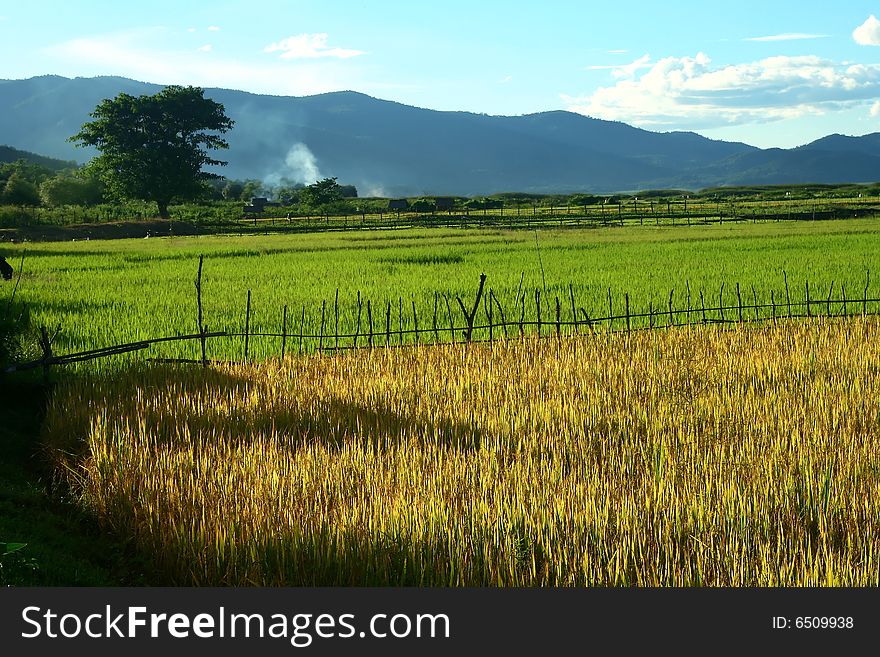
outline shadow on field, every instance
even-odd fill
[[[243,377],[221,369],[174,365],[132,366],[121,375],[123,386],[113,382],[116,374],[107,379],[95,378],[91,384],[104,391],[98,404],[107,408],[107,416],[127,419],[130,426],[135,427],[142,422],[155,439],[162,443],[180,442],[187,434],[191,443],[222,442],[231,445],[244,446],[263,441],[277,442],[293,449],[306,444],[317,444],[333,450],[353,443],[379,450],[388,449],[408,441],[467,451],[479,449],[483,437],[481,431],[469,423],[443,418],[409,415],[396,408],[395,399],[365,400],[278,395],[278,389],[259,379]]]
[[[84,437],[92,430],[95,417],[104,417],[113,440],[129,442],[124,429],[115,435],[117,421],[137,432],[142,425],[148,439],[147,451],[160,444],[184,451],[209,451],[212,445],[237,448],[270,443],[291,451],[307,446],[318,446],[330,451],[354,448],[382,452],[403,444],[421,443],[437,449],[467,451],[479,449],[483,435],[469,423],[406,414],[392,397],[364,402],[308,394],[300,389],[285,394],[283,383],[263,381],[259,375],[244,377],[232,369],[141,363],[119,372],[81,374],[68,383],[76,387],[60,394],[67,404],[79,405],[69,413],[57,407],[52,444],[67,454],[82,453]],[[444,585],[463,581],[489,584],[480,577],[490,569],[468,562],[474,572],[461,575],[461,556],[451,551],[442,523],[426,536],[402,531],[382,532],[355,526],[341,536],[337,528],[324,525],[307,527],[304,532],[273,533],[262,538],[248,538],[246,548],[232,538],[208,549],[195,534],[177,541],[164,536],[162,544],[136,548],[149,565],[144,567],[161,584],[194,585]],[[464,512],[460,498],[447,501],[454,513]],[[478,549],[473,559],[481,559],[484,552]],[[123,508],[128,508],[132,501],[123,499]],[[130,493],[120,490],[121,500]]]

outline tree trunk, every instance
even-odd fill
[[[160,218],[166,220],[170,219],[170,215],[168,209],[169,202],[162,200],[157,201],[159,214]]]

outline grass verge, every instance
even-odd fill
[[[147,583],[147,578],[125,545],[111,541],[101,534],[95,522],[67,502],[53,484],[53,477],[39,450],[38,439],[44,414],[47,391],[41,383],[25,380],[20,376],[9,380],[0,380],[0,480],[0,586],[115,586]]]

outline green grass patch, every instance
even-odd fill
[[[362,295],[361,334],[367,330],[366,300],[370,299],[374,330],[385,332],[389,306],[392,330],[413,328],[413,303],[422,328],[430,326],[437,306],[438,324],[448,327],[447,298],[457,326],[462,324],[455,297],[472,301],[481,272],[488,275],[487,284],[511,318],[525,294],[529,315],[534,315],[534,291],[541,290],[544,319],[549,322],[559,296],[564,320],[570,319],[570,296],[593,317],[608,315],[610,290],[612,311],[622,312],[624,295],[629,295],[632,314],[667,307],[671,292],[676,309],[685,306],[689,289],[692,304],[698,308],[701,291],[707,303],[716,304],[724,284],[724,304],[735,304],[737,283],[744,303],[786,299],[786,277],[791,297],[802,300],[808,280],[813,298],[863,297],[867,271],[878,263],[880,238],[874,218],[807,222],[733,223],[675,227],[639,226],[530,230],[427,229],[250,236],[163,237],[150,239],[19,244],[11,247],[15,260],[25,251],[24,274],[19,295],[28,305],[34,325],[62,326],[56,345],[61,353],[159,336],[197,332],[195,280],[199,255],[205,255],[203,287],[205,323],[210,330],[243,331],[247,290],[252,292],[251,332],[280,332],[283,306],[288,305],[288,331],[319,333],[324,302],[325,335],[335,332],[337,289],[339,331],[356,331],[358,291]],[[241,358],[241,340],[216,340],[209,344],[209,357]],[[257,358],[280,353],[281,339],[265,338],[252,340],[249,355]],[[149,355],[196,357],[198,346],[194,344],[153,347]]]

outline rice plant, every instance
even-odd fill
[[[364,350],[336,356],[309,355],[204,369],[153,365],[77,378],[60,385],[47,414],[45,444],[76,500],[109,530],[130,538],[168,583],[207,585],[670,586],[876,586],[880,529],[880,320],[870,316],[722,328],[700,327],[451,345]]]

